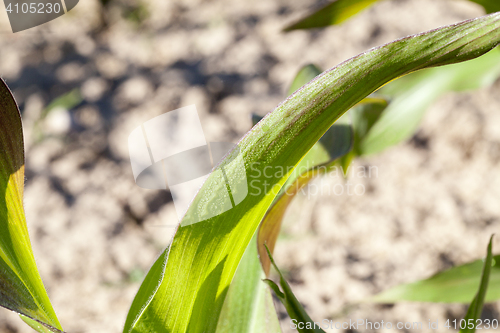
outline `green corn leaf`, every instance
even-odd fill
[[[492,235],[489,243],[487,249],[487,255],[483,266],[479,288],[469,307],[465,317],[465,322],[467,323],[466,328],[460,330],[460,333],[474,333],[476,330],[476,323],[477,319],[480,319],[490,278],[490,274],[492,267],[492,247],[493,235]]]
[[[25,219],[23,204],[24,176],[24,152],[22,127],[20,113],[13,97],[4,81],[0,79],[0,185],[3,193],[0,199],[0,306],[1,306],[25,316],[25,321],[33,323],[32,327],[39,326],[39,332],[51,331],[58,332],[61,328],[48,297],[38,272],[32,251]]]
[[[436,302],[447,303],[469,303],[477,291],[477,287],[481,281],[481,274],[484,264],[483,260],[477,260],[438,273],[429,278],[412,283],[399,285],[374,296],[368,300],[380,303],[393,303],[401,301]],[[500,254],[493,257],[493,264],[491,267],[489,289],[485,299],[488,303],[500,299]]]
[[[308,29],[340,24],[360,12],[366,9],[379,0],[337,0],[325,6],[313,13],[293,24],[285,28],[284,31],[288,31],[300,29]]]
[[[352,149],[354,137],[350,114],[346,113],[336,121],[302,159],[297,165],[290,175],[288,179],[275,200],[275,204],[285,193],[285,190],[293,185],[299,185],[295,183],[301,175],[313,169],[317,170],[319,166],[323,166],[346,154]],[[296,75],[289,89],[289,95],[293,94],[296,90],[305,85],[319,75],[321,71],[317,66],[310,64],[303,67]],[[380,102],[379,98],[367,97],[357,104],[363,104],[376,103]],[[259,248],[259,253],[262,258],[268,258],[263,248]],[[312,179],[314,174],[318,175],[318,172],[309,172],[309,180]],[[302,182],[301,187],[307,184],[302,176]],[[321,174],[325,169],[324,167],[320,171]]]
[[[268,286],[262,282],[264,275],[262,271],[257,253],[256,237],[254,236],[246,250],[237,269],[228,291],[220,316],[216,332],[219,333],[231,333],[235,332],[244,333],[280,333],[281,329],[279,323],[271,294]]]
[[[357,141],[356,149],[359,155],[366,155],[376,153],[401,142],[412,136],[429,106],[439,97],[448,92],[470,90],[491,85],[500,75],[500,50],[496,49],[481,58],[468,62],[440,68],[427,69],[401,78],[382,88],[379,93],[386,96],[390,96],[390,103],[364,137]]]
[[[133,305],[126,321],[124,332],[185,332],[194,333],[215,331],[226,294],[242,256],[264,215],[286,181],[294,167],[340,116],[368,95],[391,80],[422,68],[439,66],[473,59],[491,50],[500,42],[500,14],[490,15],[405,38],[361,54],[322,74],[288,98],[254,127],[223,160],[216,171],[210,175],[191,204],[179,227],[170,247],[160,258],[169,260],[162,266],[163,272],[156,276],[162,279],[155,288],[146,288],[137,295]],[[224,198],[228,197],[228,188],[235,204],[233,208],[219,213],[226,203]],[[282,168],[283,173],[273,172],[270,177],[264,177],[264,170],[275,171]]]
[[[303,333],[324,333],[320,323],[315,323],[309,316],[299,301],[298,301],[290,287],[277,266],[267,246],[265,246],[266,252],[269,259],[275,269],[278,273],[280,278],[280,284],[282,291],[280,289],[278,285],[273,281],[268,279],[263,280],[268,284],[285,307],[292,321],[295,325],[298,332]]]

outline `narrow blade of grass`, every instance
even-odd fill
[[[284,278],[281,272],[277,266],[269,250],[266,245],[265,249],[267,255],[275,270],[279,273],[281,290],[275,282],[269,279],[264,280],[271,288],[275,293],[277,297],[285,307],[289,316],[295,324],[297,331],[301,333],[325,333],[321,328],[320,323],[315,323],[309,316],[299,301],[298,301],[286,280]]]
[[[481,316],[489,281],[492,264],[492,247],[493,235],[492,235],[489,243],[487,249],[487,255],[483,267],[480,284],[477,293],[471,303],[466,314],[465,319],[466,323],[468,324],[466,328],[460,330],[460,333],[474,333],[476,330],[476,320],[480,318]],[[469,326],[470,322],[472,322],[472,326]]]

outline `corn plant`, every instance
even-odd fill
[[[500,12],[401,39],[360,54],[321,74],[290,96],[252,128],[215,168],[197,194],[183,218],[169,247],[162,252],[147,274],[131,306],[123,332],[279,332],[280,329],[267,285],[284,301],[290,315],[305,321],[310,320],[283,280],[279,282],[283,291],[272,281],[261,282],[263,275],[258,260],[256,242],[256,231],[283,188],[296,179],[289,180],[294,169],[333,125],[344,128],[342,115],[361,102],[377,104],[381,99],[369,96],[385,84],[415,71],[468,61],[486,54],[500,43]],[[58,332],[62,330],[42,284],[31,250],[22,203],[24,180],[24,158],[21,119],[18,107],[3,80],[0,85],[0,183],[4,191],[0,207],[0,305],[18,313],[31,327],[40,332]],[[477,318],[485,298],[492,262],[491,241],[478,290],[466,318]],[[233,197],[246,197],[237,206],[222,213],[218,213],[224,195],[228,190],[225,179],[229,179],[232,185],[230,191]],[[334,152],[326,150],[314,157],[315,165],[329,164]],[[260,191],[248,196],[246,182],[254,184]],[[272,173],[271,178],[263,175],[266,168],[285,171]],[[336,135],[322,139],[336,143]],[[265,253],[272,263],[271,251]],[[259,173],[249,173],[251,167]],[[242,171],[246,173],[246,179],[241,178]],[[302,332],[315,332],[313,328]]]

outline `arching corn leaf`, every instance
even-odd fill
[[[4,81],[0,79],[0,186],[2,195],[0,197],[0,306],[4,307],[27,317],[26,321],[32,322],[33,326],[39,326],[39,332],[53,331],[58,332],[61,328],[48,297],[38,272],[32,251],[25,219],[23,203],[24,177],[24,152],[22,127],[20,114],[14,98]]]
[[[273,203],[271,207],[266,214],[258,230],[258,236],[257,240],[259,257],[266,276],[269,276],[270,262],[265,246],[266,244],[272,255],[281,227],[283,218],[288,207],[297,193],[315,177],[328,171],[332,161],[348,153],[352,149],[353,143],[353,132],[348,112],[338,119],[304,157],[295,168]],[[319,68],[312,63],[303,67],[297,74],[293,81],[289,90],[289,94],[291,94],[301,87],[309,82],[321,72]],[[377,100],[372,98],[365,98],[359,103],[369,103]]]
[[[390,103],[379,118],[373,125],[362,139],[357,141],[356,150],[360,156],[379,152],[403,141],[412,136],[429,106],[438,98],[447,92],[471,90],[491,85],[500,75],[500,50],[496,49],[482,57],[468,62],[440,68],[427,69],[401,78],[382,88],[379,93],[385,96],[390,96]]]
[[[497,55],[492,54],[474,62],[458,65],[453,67],[427,70],[423,73],[416,73],[392,83],[382,89],[380,93],[394,98],[392,105],[385,113],[381,120],[367,138],[358,138],[355,142],[356,149],[341,160],[338,164],[346,169],[352,159],[360,155],[376,153],[405,140],[413,135],[428,107],[438,98],[448,92],[475,89],[489,85],[500,75],[500,50]],[[372,5],[378,0],[336,0],[309,16],[285,29],[285,30],[304,29],[320,27],[341,23],[346,19]],[[500,2],[495,0],[469,0],[484,7],[487,13],[500,11]],[[312,67],[303,69],[305,73],[315,69]]]
[[[264,245],[266,244],[272,255],[279,234],[284,216],[288,207],[295,196],[315,177],[326,173],[337,167],[341,167],[345,173],[354,155],[351,150],[367,131],[367,127],[371,126],[376,119],[373,111],[380,113],[388,105],[386,100],[375,95],[364,99],[335,122],[299,163],[290,176],[263,219],[258,231],[258,245],[259,255],[265,274],[269,276],[270,264]],[[317,75],[318,68],[313,65],[307,65],[301,69],[295,78],[289,91],[292,94],[298,87],[304,85]]]
[[[350,114],[346,113],[339,119],[335,123],[311,149],[298,164],[288,179],[264,217],[259,227],[257,242],[259,255],[264,272],[268,277],[270,268],[270,262],[266,252],[265,244],[272,254],[274,250],[281,228],[284,216],[288,207],[298,193],[313,179],[318,176],[323,175],[331,171],[342,163],[342,158],[350,154],[354,141],[354,134],[353,129],[350,123]],[[346,165],[341,165],[344,170],[348,169]],[[369,100],[367,98],[362,101]]]
[[[286,181],[294,167],[340,116],[368,95],[391,80],[422,68],[439,66],[469,60],[488,52],[500,42],[500,13],[487,16],[434,30],[399,40],[361,54],[322,74],[288,98],[254,127],[225,158],[214,172],[208,177],[183,218],[170,247],[161,258],[169,258],[163,268],[162,280],[157,288],[146,289],[147,295],[138,294],[137,298],[146,300],[140,305],[136,301],[127,318],[124,332],[145,332],[196,333],[215,331],[226,294],[242,256],[264,215]],[[272,171],[270,177],[264,176],[264,170]],[[232,198],[228,207],[226,198]],[[274,172],[283,169],[282,173]]]
[[[216,332],[274,332],[281,331],[268,285],[262,283],[261,278],[265,277],[258,259],[269,259],[266,253],[257,255],[257,243],[256,238],[250,242],[240,263],[229,289],[221,314]],[[348,151],[352,145],[352,130],[347,129],[337,121],[311,150],[301,162],[304,168],[296,168],[289,180],[293,180],[295,175],[300,169],[304,170],[309,165],[315,165],[317,159],[324,160],[329,151],[341,150],[339,156]],[[321,70],[316,66],[311,64],[303,67],[296,76],[289,90],[289,95],[321,73]],[[339,134],[348,136],[347,140],[339,143],[339,140],[331,141]],[[254,126],[263,118],[252,114]],[[332,147],[325,147],[329,143]],[[249,313],[254,314],[249,317]]]

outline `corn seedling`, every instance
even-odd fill
[[[254,126],[216,168],[224,170],[224,178],[230,179],[232,197],[245,194],[247,181],[261,189],[258,193],[248,195],[235,207],[217,215],[217,206],[221,204],[222,193],[227,193],[226,183],[219,172],[212,172],[199,191],[182,219],[171,244],[159,257],[146,276],[131,306],[123,332],[280,332],[278,322],[268,286],[261,280],[264,276],[259,265],[255,240],[259,241],[263,229],[254,237],[263,219],[278,205],[281,190],[296,181],[307,182],[308,176],[294,175],[294,170],[306,157],[316,165],[329,166],[350,151],[376,152],[365,147],[384,147],[400,140],[406,135],[392,136],[391,123],[395,115],[388,111],[395,102],[371,94],[392,81],[416,71],[469,61],[488,53],[500,43],[500,12],[401,39],[358,55],[319,75],[296,91]],[[22,202],[24,182],[24,163],[23,140],[20,113],[8,88],[2,80],[0,87],[0,183],[4,191],[0,208],[0,305],[17,313],[38,332],[57,332],[62,330],[38,274],[29,241]],[[485,299],[492,259],[490,242],[478,293],[473,300],[466,318],[477,318]],[[291,316],[310,321],[282,278],[279,285],[266,281],[284,302]],[[360,107],[378,106],[385,110],[373,112],[375,116],[369,111],[361,111],[359,126],[342,116],[356,105]],[[264,177],[264,168],[282,169],[288,172]],[[231,163],[238,159],[243,162],[247,179],[241,179],[242,163]],[[248,173],[251,167],[261,172],[257,175]],[[455,90],[455,86],[450,84],[446,89]],[[272,260],[271,253],[266,250],[266,256]],[[410,132],[413,125],[404,127]],[[318,141],[326,146],[315,146]]]

